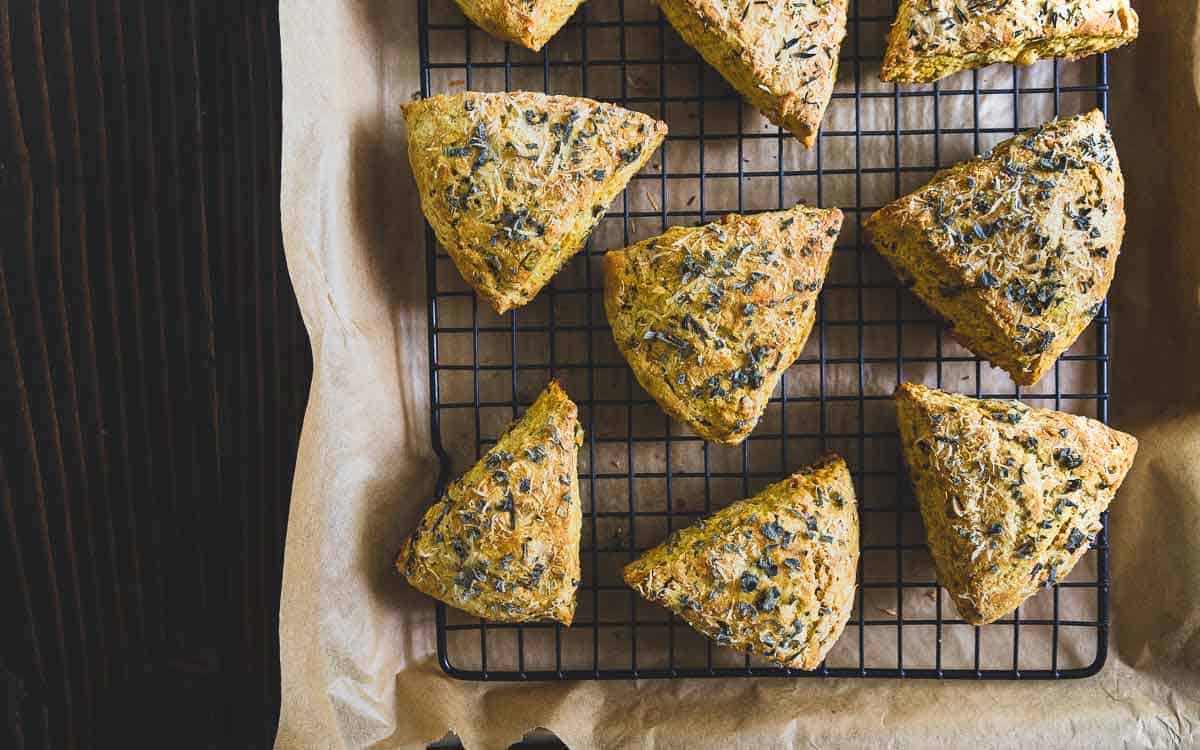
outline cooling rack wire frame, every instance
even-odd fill
[[[574,625],[489,623],[436,604],[439,663],[450,676],[474,681],[768,676],[1053,679],[1085,677],[1099,671],[1106,657],[1109,577],[1107,519],[1094,547],[1066,580],[1035,595],[1011,616],[981,628],[963,622],[936,583],[917,510],[901,462],[890,396],[895,384],[907,379],[977,396],[1018,397],[1028,403],[1108,420],[1108,307],[1037,387],[1021,388],[947,337],[943,324],[906,290],[860,237],[861,224],[874,208],[925,183],[935,170],[982,152],[1003,138],[1054,116],[1108,107],[1107,57],[960,73],[933,85],[897,86],[878,82],[878,66],[895,7],[892,0],[852,0],[836,90],[812,152],[766,121],[680,40],[649,0],[589,0],[539,54],[496,41],[464,19],[452,0],[419,0],[421,95],[469,90],[537,90],[606,100],[665,119],[671,131],[661,150],[611,207],[586,246],[531,304],[500,317],[480,303],[426,227],[432,433],[444,480],[475,462],[552,377],[559,378],[578,405],[587,436],[579,458],[583,500],[582,579]],[[740,447],[711,446],[665,416],[640,387],[613,343],[603,310],[599,261],[605,251],[654,235],[671,225],[708,222],[726,213],[786,208],[798,201],[842,208],[846,216],[807,348],[781,381],[758,428]],[[862,548],[854,612],[839,642],[815,672],[788,669],[712,644],[665,610],[643,601],[620,580],[621,566],[683,526],[790,473],[827,450],[843,454],[852,470],[860,502]]]

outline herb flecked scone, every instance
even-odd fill
[[[882,81],[920,83],[931,82],[960,71],[1002,62],[1029,64],[1044,58],[1077,58],[1119,47],[1135,39],[1138,33],[1138,18],[1127,0],[1064,0],[1053,2],[1042,0],[902,0],[890,32],[881,71]]]
[[[791,209],[748,216],[732,214],[702,227],[672,227],[661,235],[604,255],[604,305],[618,347],[629,363],[639,383],[672,416],[684,422],[705,439],[726,444],[740,443],[756,426],[781,375],[799,357],[813,325],[816,297],[821,289],[843,217],[841,210],[796,206]]]
[[[455,0],[463,13],[474,23],[495,37],[516,43],[536,52],[568,21],[583,0]]]
[[[1101,526],[1101,518],[1134,460],[1137,439],[1086,417],[1026,406],[1013,400],[980,400],[905,382],[895,394],[901,444],[941,586],[948,590],[961,617],[971,624],[987,624],[1011,612],[1042,585],[1049,586],[1065,578],[1088,549]]]
[[[789,131],[810,148],[835,85],[840,46],[846,33],[847,0],[815,0],[811,2],[756,2],[752,0],[657,0],[660,9],[685,42],[689,44],[739,92],[775,124]]]
[[[876,211],[865,224],[875,246],[907,286],[953,326],[951,332],[965,347],[1007,372],[1018,385],[1035,384],[1088,325],[1099,310],[1113,278],[1125,225],[1124,183],[1113,141],[1102,114],[1096,109],[1090,113],[1052,121],[998,144],[990,154],[938,172],[926,186]]]
[[[556,382],[552,380],[536,401],[473,468],[447,488],[443,497],[425,513],[420,523],[402,547],[395,565],[414,588],[466,612],[492,621],[519,622],[551,618],[569,626],[575,610],[575,595],[580,577],[579,549],[582,518],[577,473],[577,450],[583,439],[576,406]]]
[[[427,98],[402,107],[409,129],[409,156],[425,216],[466,281],[500,313],[529,302],[571,256],[581,250],[588,235],[613,200],[660,145],[667,132],[666,125],[646,115],[588,99],[527,92],[497,93],[470,92]]]
[[[810,670],[817,667],[841,634],[853,608],[859,541],[857,506],[851,477],[843,459],[831,454],[790,477],[676,532],[624,569],[624,580],[644,598],[669,608],[691,626],[719,644],[763,655],[787,667]]]

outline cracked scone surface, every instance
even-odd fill
[[[644,114],[587,99],[527,92],[493,93],[469,92],[432,97],[407,104],[402,109],[409,129],[408,151],[423,213],[465,280],[500,314],[529,302],[572,255],[582,249],[589,233],[634,174],[649,160],[667,133],[666,125]]]
[[[1101,526],[1101,518],[1133,462],[1138,441],[1091,418],[1031,407],[1012,400],[981,400],[905,382],[897,390],[895,398],[902,449],[919,506],[940,586],[947,588],[961,617],[971,624],[987,624],[1010,613],[1039,588],[1063,580],[1090,547]]]
[[[698,631],[721,645],[762,655],[786,667],[815,670],[839,637],[852,611],[859,546],[857,505],[849,472],[842,458],[831,454],[786,479],[678,531],[625,568],[624,580],[645,598],[670,609]]]
[[[535,52],[540,51],[544,45],[569,19],[583,0],[455,0],[463,13],[478,26],[497,38],[519,44]]]
[[[580,578],[579,548],[582,518],[577,471],[577,453],[583,437],[576,406],[556,382],[552,380],[536,401],[471,470],[448,486],[441,499],[427,510],[415,531],[404,543],[395,565],[414,588],[468,613],[493,621],[518,622],[551,619],[570,625],[576,607],[575,595]]]
[[[811,147],[834,88],[841,43],[846,33],[847,0],[825,0],[821,2],[754,2],[750,0],[658,0],[659,8],[683,39],[773,123],[791,132],[807,147]]]
[[[672,416],[684,422],[705,439],[728,444],[739,443],[753,430],[784,370],[799,357],[813,325],[816,297],[821,289],[843,217],[839,209],[817,209],[799,205],[788,210],[747,216],[732,214],[702,227],[672,227],[665,233],[621,250],[609,251],[604,258],[604,304],[616,344],[629,363],[639,383]]]
[[[1116,48],[1134,40],[1138,33],[1138,18],[1127,0],[1066,0],[1060,3],[1037,0],[902,0],[888,37],[888,44],[881,70],[882,81],[916,83],[931,82],[960,71],[1005,62],[1028,64],[1044,58],[1076,58]]]
[[[1102,114],[1096,110],[1086,114],[1054,120],[998,144],[991,153],[938,172],[927,185],[875,212],[865,224],[874,245],[910,289],[952,325],[952,334],[966,347],[1008,373],[1018,385],[1036,384],[1078,337],[1099,310],[1111,284],[1125,229],[1124,183],[1114,144]]]

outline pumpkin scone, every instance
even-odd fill
[[[1039,588],[1064,579],[1091,545],[1105,511],[1132,464],[1137,447],[1137,439],[1086,417],[1027,406],[1017,401],[976,399],[906,382],[898,388],[895,396],[901,444],[940,584],[948,590],[961,617],[971,624],[987,624],[1010,613]]]
[[[1045,57],[1074,59],[1119,47],[1134,40],[1138,34],[1139,19],[1127,0],[1066,0],[1060,3],[1038,0],[902,0],[889,34],[887,48],[880,73],[882,81],[918,83],[931,82],[960,71],[979,68],[995,63],[1030,64]]]
[[[497,38],[519,44],[535,52],[540,51],[544,45],[570,18],[583,0],[455,0],[464,14],[481,28]]]
[[[530,301],[572,255],[582,249],[589,233],[634,174],[648,161],[666,135],[666,125],[644,114],[588,99],[527,92],[495,93],[469,92],[438,96],[406,104],[402,109],[409,128],[408,152],[424,215],[466,281],[501,314]]]
[[[847,0],[824,0],[820,2],[756,2],[752,0],[658,0],[662,12],[683,39],[773,123],[789,131],[807,147],[811,147],[834,88],[840,48],[846,32]]]
[[[843,217],[839,209],[817,209],[799,205],[787,210],[746,216],[733,214],[701,227],[676,227],[625,249],[610,251],[604,257],[604,303],[616,344],[629,363],[639,383],[672,416],[684,422],[705,439],[726,444],[738,444],[753,430],[783,372],[799,357],[815,318],[815,300],[822,286]]]
[[[1102,114],[1096,109],[1090,113],[1054,120],[1000,143],[989,154],[938,172],[927,185],[875,212],[865,224],[875,247],[916,295],[951,324],[951,332],[965,347],[1007,372],[1018,385],[1035,384],[1079,336],[1099,310],[1113,277],[1125,226],[1124,183],[1114,144]]]
[[[624,580],[646,599],[669,608],[699,632],[721,645],[762,655],[786,667],[815,670],[841,634],[853,608],[859,541],[857,505],[850,473],[841,457],[831,454],[790,477],[676,532],[624,569]]]
[[[517,622],[551,619],[570,625],[575,609],[575,595],[580,577],[579,549],[582,518],[577,472],[577,452],[583,438],[576,407],[556,381],[551,381],[536,401],[469,472],[448,486],[442,498],[429,509],[401,549],[395,565],[414,588],[468,613],[494,621]]]

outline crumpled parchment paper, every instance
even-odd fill
[[[415,1],[409,0],[281,0],[284,127],[281,213],[288,265],[314,349],[314,375],[298,456],[287,538],[281,611],[282,710],[276,745],[278,749],[422,747],[452,728],[470,750],[505,747],[536,725],[550,728],[572,748],[961,747],[1194,747],[1200,744],[1200,431],[1200,62],[1200,12],[1194,3],[1142,3],[1140,41],[1111,55],[1112,121],[1127,182],[1128,230],[1112,294],[1113,424],[1141,439],[1139,458],[1111,510],[1112,636],[1107,666],[1096,678],[1058,682],[1014,682],[758,679],[483,684],[451,680],[436,664],[433,602],[404,585],[390,564],[400,542],[431,499],[437,472],[430,432],[423,225],[408,170],[399,105],[419,91]],[[982,114],[1011,121],[1011,97],[984,97]],[[1047,102],[1022,105],[1021,126],[1033,125],[1053,114]],[[853,128],[853,112],[834,106],[825,119],[825,129]],[[946,144],[942,164],[970,156],[973,143]],[[862,53],[883,45],[881,30],[861,37]],[[1036,83],[1050,64],[1021,74],[1024,86]],[[863,118],[892,100],[864,100]],[[881,86],[865,62],[862,82]],[[497,88],[483,72],[475,88]]]

